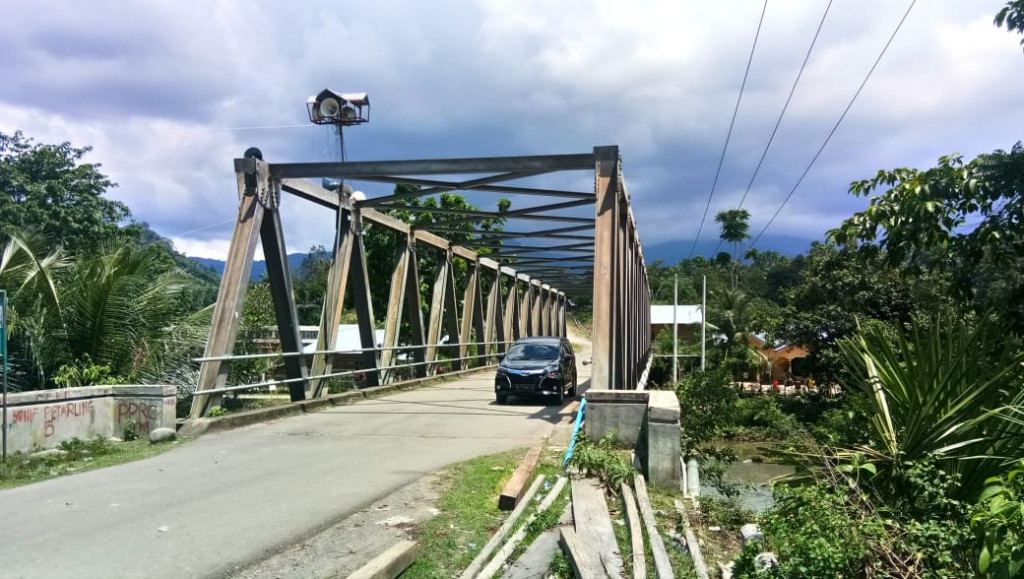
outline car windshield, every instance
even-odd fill
[[[512,361],[543,360],[551,360],[559,358],[559,349],[556,345],[540,344],[528,344],[516,344],[511,347],[506,356],[506,360]]]

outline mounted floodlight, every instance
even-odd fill
[[[318,94],[307,99],[307,108],[311,122],[318,124],[331,124],[341,126],[347,126],[365,123],[369,121],[369,113],[370,105],[367,93],[336,93],[327,89],[325,89]]]

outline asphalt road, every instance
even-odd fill
[[[210,435],[148,460],[56,479],[0,493],[0,578],[216,577],[263,558],[330,525],[379,498],[447,464],[490,453],[537,443],[551,433],[554,424],[570,420],[564,407],[544,406],[542,401],[523,401],[504,406],[494,404],[491,372],[445,384],[224,433]]]

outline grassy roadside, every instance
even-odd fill
[[[438,579],[456,576],[468,565],[507,518],[508,512],[497,510],[498,496],[527,450],[520,449],[482,457],[450,466],[442,472],[441,483],[445,488],[437,506],[440,513],[425,523],[419,530],[417,539],[420,544],[420,553],[417,559],[402,575],[403,579]],[[554,504],[550,512],[555,513],[553,522],[548,516],[542,516],[531,526],[523,543],[527,545],[550,524],[554,524],[568,500],[568,489]],[[537,472],[547,476],[546,484],[552,484],[561,471],[558,453],[544,451]],[[529,510],[521,516],[519,526],[532,514]]]
[[[0,489],[13,488],[67,475],[121,464],[155,456],[177,446],[173,443],[161,444],[152,444],[146,438],[127,442],[112,442],[102,438],[90,440],[74,439],[63,443],[58,448],[65,452],[36,456],[20,453],[9,455],[6,462],[0,469]]]

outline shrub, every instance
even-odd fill
[[[768,545],[778,555],[782,576],[794,578],[836,578],[862,576],[861,571],[872,557],[872,544],[884,536],[884,523],[878,516],[865,516],[857,509],[851,507],[845,494],[823,485],[814,484],[800,487],[775,487],[776,504],[763,515],[761,523]]]
[[[608,487],[613,490],[618,489],[622,482],[628,482],[634,471],[632,466],[617,447],[615,443],[616,432],[612,431],[596,443],[590,442],[582,431],[577,435],[575,449],[570,464],[585,474],[590,474],[596,476]]]
[[[1020,460],[1014,469],[1004,476],[990,478],[975,510],[971,524],[982,543],[979,558],[979,571],[990,574],[995,577],[1019,577],[1024,575],[1024,460]]]

